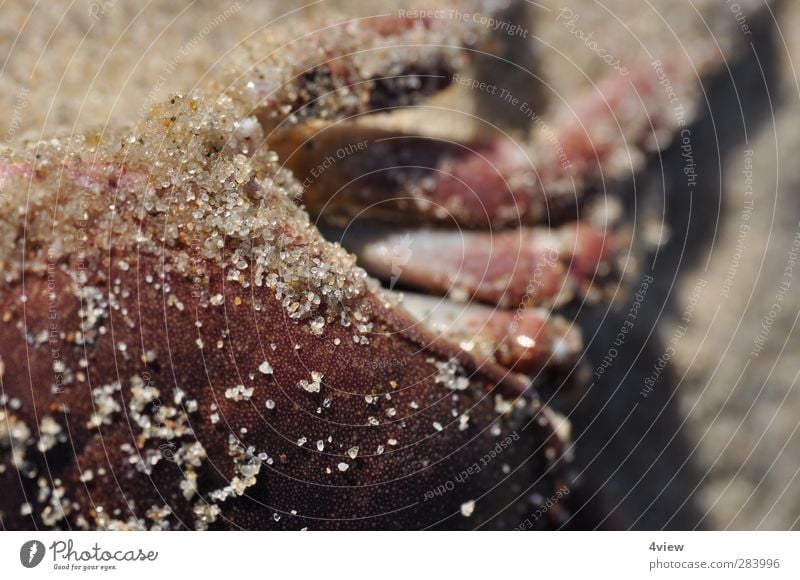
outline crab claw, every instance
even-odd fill
[[[429,332],[383,294],[340,246],[325,241],[296,202],[302,188],[266,151],[244,157],[229,140],[235,116],[214,114],[199,99],[176,98],[154,110],[133,135],[98,143],[53,141],[14,155],[3,181],[0,208],[4,284],[0,292],[0,435],[0,511],[4,528],[300,529],[512,527],[535,508],[530,497],[547,497],[567,484],[563,441],[552,418],[526,383],[492,360],[476,358],[452,342]],[[539,525],[556,526],[561,522],[543,518]]]
[[[465,65],[463,46],[476,40],[484,31],[474,25],[454,27],[439,19],[386,15],[331,23],[329,19],[309,27],[310,32],[302,36],[271,34],[253,39],[229,59],[227,73],[209,82],[208,92],[233,100],[244,114],[257,116],[267,135],[297,123],[319,119],[336,120],[367,112],[378,111],[409,105],[449,85],[453,74]]]
[[[570,215],[568,208],[575,203],[565,198],[546,198],[524,150],[516,143],[503,139],[490,139],[461,143],[379,128],[355,127],[350,124],[323,125],[306,124],[271,135],[268,141],[287,168],[291,169],[304,184],[303,200],[312,216],[321,216],[326,222],[344,224],[355,218],[389,221],[395,224],[425,222],[476,229],[544,221],[558,213]]]
[[[576,219],[590,194],[605,194],[607,184],[630,178],[645,158],[640,152],[666,147],[675,131],[693,118],[691,107],[702,87],[693,68],[679,66],[680,59],[669,58],[632,69],[629,78],[610,73],[573,105],[552,114],[558,120],[554,129],[543,122],[536,126],[530,143],[518,143],[505,136],[479,137],[464,143],[382,127],[361,126],[351,120],[332,123],[317,122],[282,128],[267,135],[269,145],[304,184],[304,200],[311,214],[342,225],[355,217],[432,224],[477,229],[496,229],[548,223],[557,224]],[[677,116],[670,98],[682,103]],[[669,82],[670,93],[662,87],[665,77]]]

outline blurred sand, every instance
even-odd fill
[[[724,167],[724,206],[716,245],[703,251],[700,266],[708,262],[707,272],[701,267],[685,277],[690,287],[698,276],[709,280],[709,290],[703,294],[691,331],[680,347],[678,364],[687,371],[685,382],[680,385],[682,411],[688,418],[690,439],[698,442],[697,459],[706,476],[700,497],[702,507],[710,512],[713,526],[734,529],[798,529],[800,525],[800,366],[800,336],[797,324],[800,311],[800,262],[788,278],[784,278],[792,243],[800,231],[800,168],[795,159],[800,146],[800,106],[798,86],[800,59],[800,4],[786,2],[776,43],[777,81],[762,122],[752,128],[748,142],[733,148]],[[753,208],[749,222],[742,221],[745,199],[745,151],[752,150]],[[782,308],[771,327],[764,348],[755,357],[750,354],[775,302]],[[741,259],[737,268],[734,256],[741,223],[751,226],[743,241]],[[721,296],[723,283],[735,271],[728,299]],[[791,284],[782,301],[776,299],[782,280]]]

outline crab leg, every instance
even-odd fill
[[[564,100],[550,112],[526,110],[534,129],[530,143],[518,144],[505,137],[480,138],[461,144],[397,131],[337,125],[289,128],[269,135],[269,145],[278,151],[282,160],[306,185],[305,199],[311,212],[318,215],[325,208],[325,219],[349,219],[364,212],[371,217],[472,228],[494,228],[569,221],[576,218],[587,195],[606,192],[608,184],[627,179],[640,167],[647,154],[667,147],[676,131],[691,124],[702,92],[701,79],[719,70],[739,45],[734,31],[726,28],[716,34],[717,44],[703,40],[689,45],[689,54],[661,52],[644,62],[633,65],[625,76],[612,69],[575,99]],[[315,172],[326,160],[361,143],[368,143],[366,152],[346,155],[325,171]],[[455,84],[477,84],[479,80],[466,77]]]
[[[580,330],[561,317],[541,308],[521,308],[515,311],[499,309],[474,303],[466,305],[421,294],[405,293],[401,305],[424,326],[436,335],[445,336],[480,360],[495,361],[515,372],[533,375],[546,368],[573,364],[580,356],[582,345]]]
[[[417,18],[392,15],[349,20],[337,23],[321,22],[304,36],[273,34],[250,41],[230,59],[230,68],[223,76],[210,82],[210,91],[234,100],[244,115],[256,115],[267,134],[293,124],[314,119],[335,119],[412,104],[450,84],[453,74],[466,64],[461,46],[479,36],[481,31],[472,26],[452,26],[447,21],[430,18]]]
[[[539,306],[558,307],[577,297],[596,301],[613,289],[624,271],[624,264],[617,263],[617,258],[624,255],[626,236],[585,223],[566,225],[556,230],[529,228],[506,232],[429,230],[396,230],[388,233],[349,231],[343,236],[342,243],[359,256],[359,264],[372,274],[394,285],[399,283],[431,293],[446,295],[461,302],[475,300],[508,308]]]
[[[544,220],[556,202],[540,194],[541,186],[524,149],[509,139],[486,139],[464,144],[425,136],[399,133],[388,129],[361,127],[344,123],[332,125],[307,124],[270,136],[269,147],[277,152],[281,160],[304,184],[303,200],[312,215],[323,216],[326,221],[348,222],[355,215],[397,223],[426,221],[472,228],[487,228]]]
[[[506,137],[480,138],[466,144],[379,128],[353,126],[349,123],[303,125],[269,135],[268,144],[305,185],[304,200],[313,215],[325,214],[325,219],[346,220],[356,215],[417,223],[421,220],[443,225],[480,229],[560,222],[577,218],[587,194],[605,192],[605,183],[627,178],[641,165],[647,150],[666,147],[675,131],[692,119],[692,106],[701,89],[694,68],[681,68],[675,59],[668,59],[656,66],[644,65],[633,71],[629,77],[611,76],[602,80],[574,106],[574,111],[563,111],[554,131],[541,122],[531,144],[519,144]],[[666,77],[673,92],[668,92],[660,85]],[[671,94],[683,104],[678,108],[670,102]]]

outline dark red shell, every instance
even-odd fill
[[[561,444],[535,401],[501,417],[495,410],[495,394],[515,400],[524,387],[498,365],[477,365],[453,345],[431,342],[405,314],[370,295],[360,306],[376,322],[367,345],[354,344],[352,329],[329,323],[322,337],[312,335],[307,324],[291,320],[270,291],[223,288],[222,274],[213,268],[209,287],[198,288],[189,278],[167,274],[160,287],[145,278],[163,271],[162,260],[171,261],[173,251],[162,256],[144,255],[125,272],[118,268],[119,255],[87,266],[99,287],[111,288],[119,301],[103,322],[108,331],[85,349],[70,334],[40,344],[31,339],[50,329],[78,329],[81,304],[72,291],[72,279],[57,268],[48,276],[31,276],[3,292],[0,350],[4,364],[3,393],[21,401],[18,410],[7,410],[28,425],[33,439],[44,415],[55,417],[67,438],[42,454],[29,443],[22,477],[10,463],[10,450],[0,450],[5,472],[0,475],[0,509],[6,529],[42,527],[40,487],[64,488],[64,498],[74,505],[58,528],[135,520],[149,526],[147,511],[168,506],[173,514],[165,519],[171,528],[194,527],[197,496],[187,501],[180,488],[181,468],[167,456],[184,442],[201,441],[208,457],[197,470],[200,495],[225,486],[237,474],[228,441],[231,435],[271,457],[273,465],[262,464],[255,484],[242,496],[220,501],[221,513],[211,527],[260,529],[411,528],[513,527],[537,508],[530,498],[536,491],[546,497],[563,484],[560,464]],[[172,405],[175,387],[187,392],[182,402],[197,400],[198,411],[185,413],[196,436],[142,441],[139,426],[130,421],[131,379],[137,376],[159,389],[160,405]],[[119,379],[122,390],[112,395],[122,409],[98,428],[86,428],[94,409],[91,390]],[[456,360],[470,378],[467,389],[453,392],[437,381],[434,361]],[[66,369],[78,369],[86,356],[86,379],[61,387],[61,393],[52,393],[54,351]],[[160,448],[163,456],[149,475],[137,469],[128,457]],[[226,399],[225,390],[239,383],[255,388],[250,401]],[[296,385],[315,371],[324,373],[320,393],[308,393]],[[206,297],[224,292],[224,304],[210,306]],[[460,507],[476,500],[474,515],[465,518]],[[256,371],[265,359],[274,367],[273,376]],[[460,430],[458,416],[469,410],[468,428]],[[33,505],[32,515],[22,517],[20,508],[26,501]],[[90,469],[95,477],[83,484],[79,478]],[[212,422],[212,402],[218,406],[219,422]],[[360,450],[354,460],[346,452],[355,445]],[[322,453],[314,446],[317,439],[326,442]],[[368,406],[365,394],[380,395]],[[369,426],[369,416],[378,418],[380,425]],[[387,418],[388,408],[396,408],[396,417]],[[222,349],[215,342],[227,333]],[[48,283],[57,300],[50,302]],[[119,449],[127,442],[133,452]],[[106,519],[95,516],[100,507]]]

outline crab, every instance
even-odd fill
[[[0,293],[0,522],[7,529],[281,529],[556,528],[570,524],[569,420],[538,399],[536,380],[557,384],[575,372],[583,351],[580,331],[561,311],[565,305],[607,303],[637,270],[628,232],[607,183],[628,178],[692,118],[691,107],[702,91],[697,75],[718,69],[727,53],[702,43],[688,55],[664,55],[632,66],[627,76],[613,70],[547,121],[532,112],[530,137],[489,130],[458,141],[409,129],[404,114],[418,112],[453,85],[482,90],[468,63],[492,41],[480,20],[457,22],[417,13],[312,23],[299,39],[274,31],[240,48],[225,73],[191,94],[174,94],[129,131],[46,141],[4,153],[0,170],[0,266],[3,278]],[[676,117],[674,100],[688,107]]]

